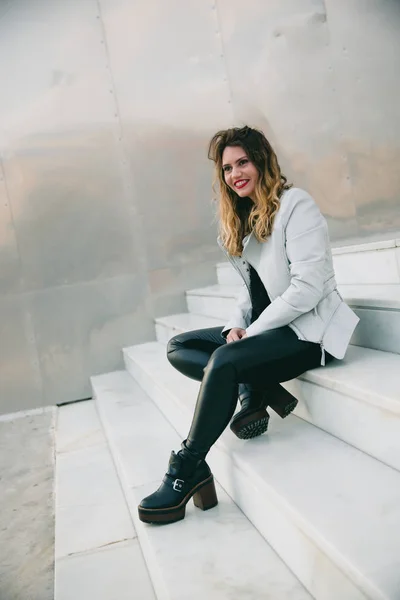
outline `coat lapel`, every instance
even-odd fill
[[[253,230],[249,236],[245,243],[242,255],[244,259],[251,263],[256,270],[258,270],[261,258],[261,252],[262,244],[259,243],[256,238]]]

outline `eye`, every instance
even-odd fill
[[[240,164],[239,162],[240,166],[242,166],[248,163],[248,159],[241,159]]]
[[[227,172],[232,168],[228,165],[223,167],[223,172],[225,173]]]

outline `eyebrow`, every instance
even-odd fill
[[[237,163],[244,159],[245,159],[249,158],[245,155],[239,158],[235,161]],[[230,164],[228,163],[222,165],[223,167],[230,166]]]

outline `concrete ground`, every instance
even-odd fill
[[[54,432],[55,409],[38,410],[36,414],[4,416],[0,420],[0,600],[53,600],[54,596],[54,469],[55,465]]]

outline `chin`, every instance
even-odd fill
[[[234,187],[231,187],[232,190],[241,198],[245,198],[248,196],[249,192],[248,190],[239,190]],[[251,194],[251,189],[250,192]]]
[[[238,190],[240,191],[235,190],[239,197],[243,199],[247,198],[247,199],[251,200],[250,195],[251,194],[252,194],[254,190],[250,189],[251,190]]]

